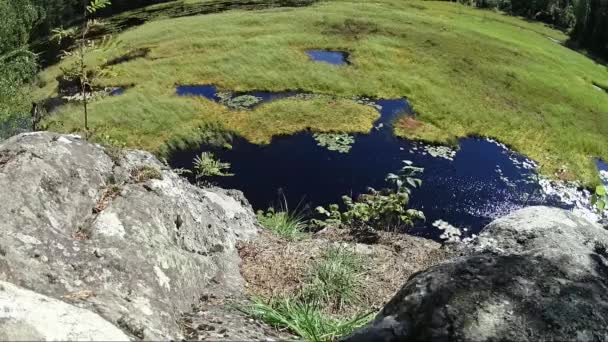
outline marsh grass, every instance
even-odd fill
[[[369,322],[373,318],[371,313],[362,314],[346,319],[340,319],[334,318],[325,313],[316,305],[309,302],[304,302],[293,297],[281,297],[266,301],[257,298],[253,304],[247,307],[243,308],[244,312],[278,329],[286,329],[293,333],[298,335],[308,341],[334,341],[337,337],[348,335],[358,328]]]
[[[305,285],[303,289],[303,295],[308,301],[321,303],[326,306],[330,306],[334,312],[338,312],[346,306],[355,302],[360,298],[360,289],[362,286],[361,276],[363,268],[363,263],[359,255],[352,251],[344,247],[338,247],[332,246],[322,255],[320,259],[314,262],[309,269]]]
[[[253,300],[253,304],[244,308],[245,312],[279,329],[285,329],[310,341],[333,341],[338,337],[346,335],[370,321],[372,317],[372,312],[361,313],[350,316],[344,314],[344,305],[351,304],[358,300],[362,286],[361,277],[363,262],[356,253],[342,246],[332,246],[315,261],[311,264],[306,276],[302,280],[304,284],[301,290],[291,294],[265,300],[258,298]]]
[[[122,56],[135,49],[150,48],[147,56],[111,66],[113,76],[100,79],[97,85],[136,84],[122,95],[102,99],[90,105],[90,126],[128,145],[163,153],[169,141],[197,140],[197,127],[207,123],[217,123],[255,143],[268,143],[273,136],[309,129],[322,132],[367,132],[378,115],[369,107],[356,104],[347,98],[362,95],[379,98],[409,98],[422,125],[396,130],[397,135],[445,143],[469,135],[493,137],[538,161],[544,174],[582,180],[588,184],[597,184],[598,178],[592,157],[608,158],[608,96],[593,89],[592,82],[603,85],[608,79],[608,70],[590,59],[549,39],[566,40],[565,35],[540,24],[447,2],[390,0],[368,1],[326,0],[309,7],[255,11],[232,11],[215,14],[153,21],[115,36],[124,43],[117,49],[101,55],[92,54],[88,62],[92,64]],[[280,91],[298,89],[306,92],[339,96],[342,100],[321,99],[311,100],[285,99],[261,105],[250,111],[232,111],[208,100],[175,96],[176,84],[217,84],[220,88],[237,92],[255,90]],[[340,67],[310,62],[304,50],[311,48],[349,51],[352,66]],[[81,129],[80,111],[74,106],[64,106],[48,123],[52,130],[73,132]],[[33,92],[35,98],[55,96],[60,68],[70,62],[69,58],[39,74],[41,87]]]

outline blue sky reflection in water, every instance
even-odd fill
[[[334,65],[345,65],[349,64],[348,59],[348,53],[340,51],[316,50],[307,50],[306,52],[309,57],[312,61],[319,62],[323,62],[328,63]]]
[[[192,159],[203,151],[213,151],[218,158],[232,165],[233,177],[219,177],[211,180],[222,187],[242,190],[255,209],[265,209],[279,199],[279,193],[285,194],[290,207],[308,205],[312,209],[317,206],[340,202],[343,194],[355,195],[365,192],[368,187],[379,189],[386,185],[385,178],[388,173],[399,171],[405,159],[412,161],[414,165],[425,168],[422,187],[413,191],[411,207],[424,211],[428,221],[421,222],[412,230],[413,234],[438,239],[441,232],[431,225],[436,220],[441,219],[461,228],[467,228],[463,235],[474,234],[493,219],[523,206],[545,204],[567,208],[571,207],[553,198],[547,198],[542,193],[534,171],[526,167],[528,160],[498,143],[479,138],[468,138],[460,140],[460,148],[451,160],[430,155],[424,144],[398,138],[393,135],[390,124],[398,115],[411,114],[411,109],[405,99],[377,100],[381,114],[370,134],[357,134],[350,153],[338,153],[319,146],[310,133],[304,132],[293,135],[274,138],[271,144],[264,146],[252,144],[237,136],[231,150],[202,146],[196,149],[173,151],[170,160],[171,167],[192,168]]]

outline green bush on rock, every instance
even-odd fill
[[[412,226],[415,220],[420,219],[424,220],[425,216],[421,211],[407,208],[410,199],[411,189],[421,186],[421,180],[415,177],[425,169],[412,166],[410,161],[404,161],[404,165],[398,174],[389,174],[386,179],[394,187],[378,190],[370,188],[367,194],[362,194],[355,201],[349,196],[342,197],[346,210],[341,211],[339,205],[333,204],[326,209],[322,207],[316,207],[317,212],[325,216],[325,220],[312,220],[312,224],[321,227],[332,225],[344,225],[352,227],[371,227],[376,229],[393,230],[403,230]]]

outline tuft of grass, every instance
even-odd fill
[[[261,225],[275,234],[287,240],[292,241],[297,240],[305,236],[304,229],[305,231],[307,225],[303,214],[297,211],[290,211],[285,204],[280,210],[276,210],[272,207],[265,211],[261,210],[257,212],[257,219]]]
[[[327,306],[331,306],[334,311],[338,312],[344,308],[344,306],[356,302],[359,297],[359,290],[362,284],[361,276],[363,267],[363,263],[360,257],[354,252],[342,246],[331,246],[321,257],[321,258],[312,264],[308,272],[306,283],[303,289],[303,295],[307,300],[320,303]]]
[[[368,323],[372,318],[372,313],[360,314],[348,319],[339,319],[333,318],[322,312],[318,306],[292,297],[281,297],[265,301],[256,298],[253,304],[244,308],[243,311],[252,316],[263,321],[272,326],[278,329],[286,329],[293,333],[298,335],[309,341],[332,341],[341,336],[347,335],[351,333],[356,329]]]
[[[151,166],[146,165],[139,168],[132,170],[131,175],[133,179],[136,183],[140,183],[145,182],[152,179],[157,179],[162,180],[162,174],[160,170],[156,168]]]

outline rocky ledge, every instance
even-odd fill
[[[478,239],[462,250],[463,255],[432,267],[411,277],[370,325],[348,337],[344,341],[596,341],[608,341],[608,232],[601,227],[562,210],[544,207],[529,207],[497,220],[486,227]]]
[[[39,132],[15,136],[0,145],[0,340],[176,340],[183,339],[242,340],[286,339],[291,336],[277,333],[233,309],[226,310],[224,297],[239,303],[246,294],[269,295],[298,286],[306,265],[328,246],[346,243],[371,262],[365,288],[368,307],[382,307],[401,284],[405,283],[370,324],[343,340],[347,341],[469,341],[608,340],[608,232],[601,227],[562,210],[543,207],[526,208],[491,223],[476,240],[454,252],[424,239],[383,234],[375,247],[354,241],[343,231],[328,230],[317,233],[313,239],[287,243],[268,234],[258,234],[255,214],[240,192],[192,186],[145,151],[113,151],[73,136]]]
[[[38,132],[16,136],[0,144],[0,297],[0,339],[105,340],[145,339],[150,340],[176,340],[183,337],[179,322],[182,312],[189,311],[203,293],[238,293],[243,286],[236,243],[250,239],[257,234],[255,215],[240,192],[195,187],[167,168],[149,153],[138,151],[117,152],[83,141],[76,136]]]

